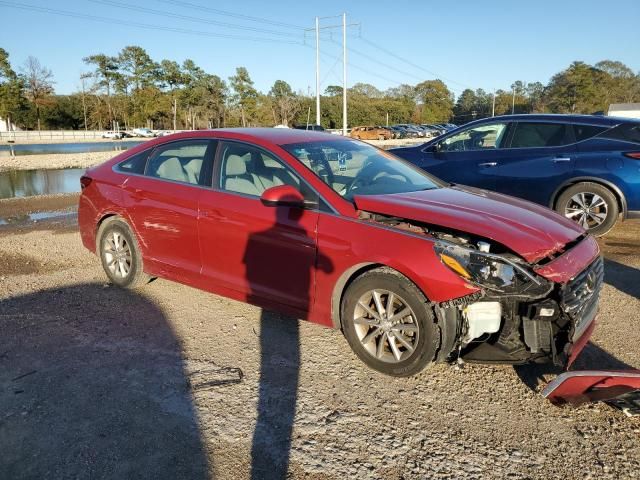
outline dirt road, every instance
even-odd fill
[[[26,225],[0,225],[0,478],[203,478],[236,479],[252,478],[282,478],[286,470],[291,478],[312,479],[376,478],[393,479],[453,478],[637,478],[640,474],[640,418],[629,418],[605,405],[587,406],[574,410],[555,408],[538,394],[542,378],[553,378],[554,370],[470,365],[462,369],[437,364],[413,379],[392,379],[373,372],[358,361],[339,332],[287,318],[160,279],[134,294],[107,285],[97,259],[82,248],[73,214],[57,219]],[[576,368],[640,368],[640,223],[625,223],[602,242],[608,258],[599,327]]]

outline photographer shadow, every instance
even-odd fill
[[[0,302],[0,468],[1,478],[102,478],[207,479],[214,475],[214,466],[208,459],[189,385],[189,377],[178,338],[163,312],[145,296],[131,291],[90,283],[58,288],[9,298]]]

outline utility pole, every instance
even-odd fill
[[[343,136],[347,136],[347,58],[346,35],[346,13],[343,13],[343,20],[342,24],[343,28],[343,130]]]
[[[512,99],[512,115],[514,114],[515,106],[515,85],[516,84],[512,85],[512,94],[513,92]]]
[[[346,31],[347,27],[355,26],[359,26],[359,23],[346,24],[346,13],[342,13],[342,25],[320,26],[320,20],[327,18],[335,18],[339,16],[325,17],[316,17],[315,27],[306,29],[305,32],[315,30],[316,34],[316,123],[320,124],[320,91],[319,68],[319,38],[320,30],[342,28],[343,34],[343,130],[343,135],[346,135],[348,121],[347,120],[347,60]]]
[[[316,124],[320,125],[320,67],[320,59],[319,40],[320,36],[319,21],[319,17],[316,16],[315,19],[316,43]]]
[[[496,92],[494,88],[493,95],[492,113],[492,117],[496,116],[495,115],[495,108],[496,96]]]
[[[85,79],[91,74],[85,74],[80,75],[82,90],[82,100],[84,119],[85,132],[88,131],[87,120],[87,111],[85,97]]]
[[[175,134],[176,130],[177,122],[176,123],[177,109],[177,101],[174,92],[173,111],[173,131]]]

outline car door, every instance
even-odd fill
[[[246,143],[221,141],[214,169],[214,188],[201,192],[199,202],[199,230],[203,277],[219,286],[240,293],[247,301],[258,304],[275,303],[292,307],[302,314],[307,313],[313,301],[316,249],[316,229],[318,214],[317,210],[282,206],[274,207],[263,205],[259,199],[263,191],[273,186],[289,184],[300,190],[313,203],[313,194],[303,181],[281,160],[271,153]]]
[[[491,172],[491,168],[497,165],[503,155],[501,147],[509,133],[509,122],[497,122],[485,123],[467,128],[432,144],[422,149],[417,165],[425,170],[446,181],[493,190],[494,186],[494,178]]]
[[[486,172],[491,178],[495,191],[523,198],[547,206],[553,194],[562,183],[571,177],[575,166],[576,147],[572,128],[570,124],[559,122],[549,122],[519,121],[514,123],[508,142],[496,164],[489,167]]]
[[[157,146],[151,153],[146,163],[144,175],[130,175],[124,184],[122,189],[132,202],[128,212],[133,222],[145,260],[156,274],[178,280],[189,281],[200,273],[201,263],[197,231],[198,207],[198,195],[202,185],[206,183],[207,172],[211,167],[215,142],[205,139],[195,139],[177,141]]]

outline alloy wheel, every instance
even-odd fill
[[[113,276],[124,279],[129,275],[132,265],[132,254],[130,246],[124,236],[116,230],[112,230],[105,238],[103,245],[103,252],[106,265]]]
[[[579,192],[571,197],[565,208],[565,216],[570,219],[575,221],[586,229],[591,229],[600,225],[606,220],[608,213],[608,206],[605,200],[598,194],[587,192]]]
[[[419,328],[415,314],[406,301],[391,291],[379,289],[375,289],[367,292],[359,298],[353,316],[353,322],[356,334],[363,348],[372,356],[378,360],[390,363],[398,363],[408,358],[416,349],[419,338]]]

